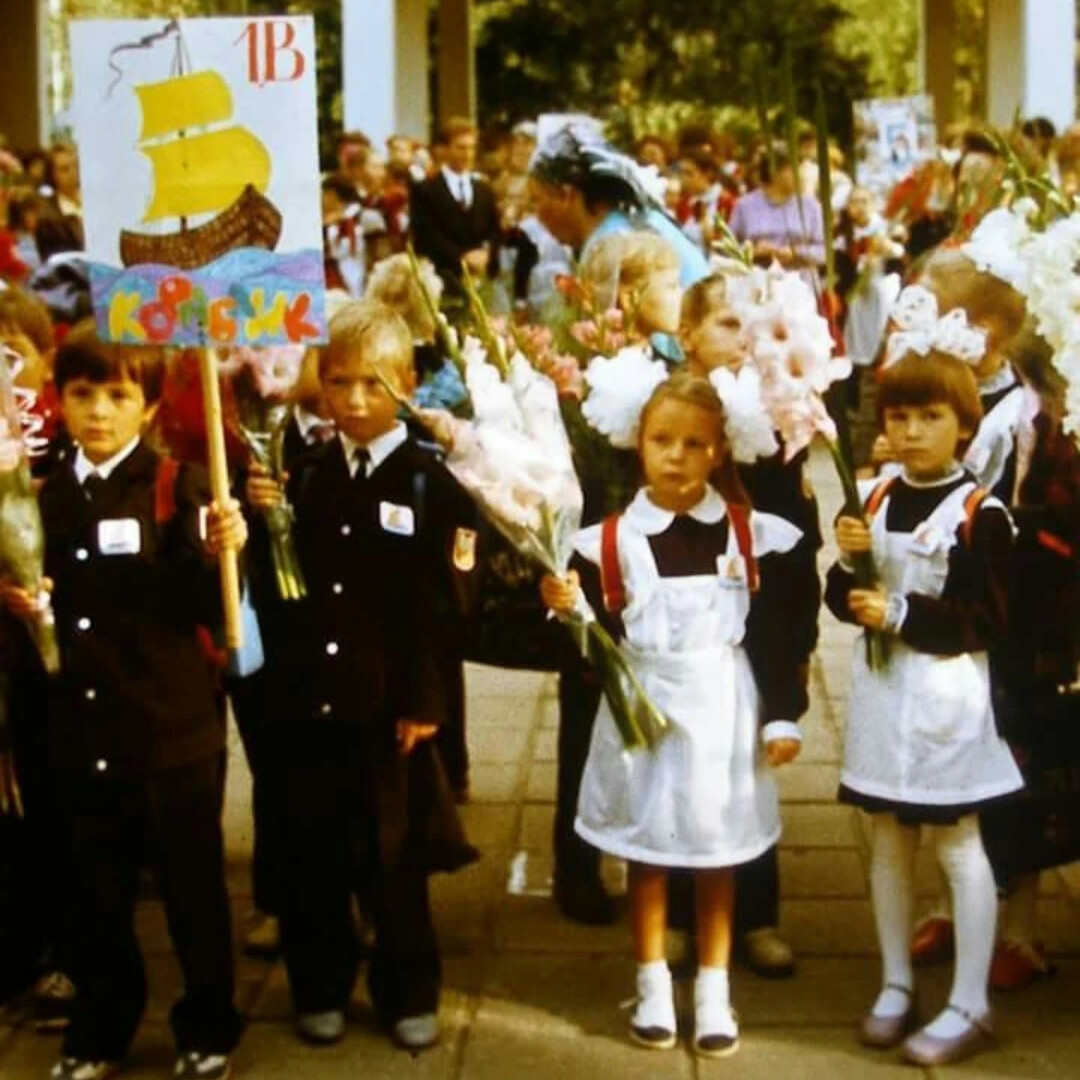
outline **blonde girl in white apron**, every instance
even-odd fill
[[[623,513],[578,535],[576,573],[569,582],[547,577],[542,585],[545,602],[556,612],[572,610],[579,586],[616,636],[650,696],[670,720],[668,730],[654,750],[626,751],[605,702],[596,723],[581,789],[576,829],[591,845],[629,861],[629,902],[637,962],[638,1004],[631,1022],[631,1039],[650,1048],[670,1048],[677,1041],[671,977],[664,954],[667,870],[674,867],[694,870],[700,967],[695,985],[695,1051],[703,1056],[722,1057],[737,1049],[738,1031],[728,986],[732,905],[732,867],[756,858],[776,842],[780,831],[778,796],[770,770],[799,753],[798,730],[787,711],[799,694],[800,639],[790,631],[791,564],[783,562],[802,534],[782,518],[748,510],[723,435],[724,411],[709,381],[680,373],[658,388],[643,411],[638,445],[646,484]]]
[[[868,485],[864,493],[869,524],[845,515],[837,519],[836,538],[843,556],[829,574],[825,601],[836,616],[887,636],[890,656],[884,670],[869,670],[863,638],[857,640],[840,798],[874,814],[871,884],[875,918],[883,960],[883,989],[862,1025],[862,1042],[881,1049],[902,1045],[906,1060],[926,1066],[956,1061],[982,1049],[993,1035],[986,986],[995,933],[996,895],[993,875],[979,834],[978,809],[1021,788],[1018,767],[996,729],[991,705],[987,646],[1005,631],[1005,588],[1013,530],[1005,506],[982,490],[958,462],[977,427],[982,410],[971,366],[942,348],[956,346],[954,318],[947,338],[938,345],[934,333],[919,341],[881,375],[878,409],[901,474]],[[927,826],[952,893],[956,927],[956,969],[947,1007],[920,1031],[909,945],[913,925],[915,856],[922,825]],[[871,589],[856,587],[850,557],[872,551],[880,585]]]

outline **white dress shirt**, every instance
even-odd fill
[[[374,439],[364,447],[342,432],[337,433],[341,441],[350,475],[355,477],[358,464],[357,451],[366,450],[369,456],[366,465],[366,475],[370,476],[386,458],[407,440],[408,432],[404,423],[398,422],[393,428]]]

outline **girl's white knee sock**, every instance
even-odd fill
[[[982,842],[977,816],[968,815],[952,826],[936,826],[933,830],[939,862],[950,884],[956,939],[956,956],[954,977],[949,1003],[979,1018],[989,1012],[988,979],[995,938],[997,903],[995,880]],[[948,1038],[963,1034],[971,1026],[955,1011],[945,1010],[926,1030],[937,1037]]]
[[[910,995],[894,987],[913,989],[914,980],[910,951],[910,940],[913,927],[915,857],[919,836],[917,827],[903,826],[893,814],[876,814],[873,819],[874,825],[870,878],[874,914],[883,966],[883,989],[871,1011],[881,1017],[901,1016],[911,1004]]]

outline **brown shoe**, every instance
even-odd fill
[[[911,1036],[903,1043],[902,1056],[907,1062],[924,1067],[945,1065],[967,1059],[992,1045],[995,1041],[990,1012],[979,1018],[964,1009],[949,1003],[945,1008],[959,1015],[967,1022],[967,1030],[953,1038],[941,1038],[930,1035],[924,1029]]]
[[[933,917],[925,920],[917,926],[912,940],[911,953],[913,961],[920,965],[933,965],[949,962],[954,958],[955,943],[954,928],[951,920],[943,917]]]
[[[795,971],[795,959],[792,949],[775,927],[766,927],[747,932],[741,943],[741,956],[744,962],[754,973],[767,978],[781,979],[791,977]]]
[[[989,982],[991,989],[1003,991],[1017,991],[1025,988],[1037,981],[1051,977],[1057,972],[1040,945],[1016,942],[999,941],[996,945],[990,971]]]
[[[911,989],[897,984],[888,984],[887,988],[906,994],[909,1000],[908,1008],[902,1014],[895,1016],[878,1016],[871,1012],[861,1022],[859,1036],[862,1045],[875,1049],[891,1049],[898,1046],[918,1028],[918,1011],[914,993]]]

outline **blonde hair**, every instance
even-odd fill
[[[581,266],[581,275],[584,281],[595,289],[612,289],[612,301],[616,300],[619,288],[642,289],[653,273],[679,269],[678,255],[672,246],[657,234],[642,230],[633,232],[612,234],[601,238],[589,250]]]
[[[413,341],[407,325],[399,314],[386,305],[363,299],[343,306],[331,319],[329,325],[329,341],[319,354],[319,377],[324,378],[330,368],[345,361],[351,353],[362,353],[363,360],[378,368],[388,368],[401,377],[411,377],[413,370]]]
[[[1026,306],[1023,296],[1006,282],[988,272],[980,270],[968,256],[956,249],[938,249],[925,263],[920,278],[937,297],[941,314],[960,308],[964,309],[970,323],[992,330],[990,348],[1003,349],[1023,330],[1026,315]]]
[[[420,287],[411,269],[408,254],[402,253],[388,257],[377,263],[372,270],[365,291],[364,299],[386,305],[402,316],[410,330],[414,341],[429,343],[435,339],[436,326]],[[422,283],[437,306],[442,294],[443,284],[431,262],[422,257],[418,262]]]

